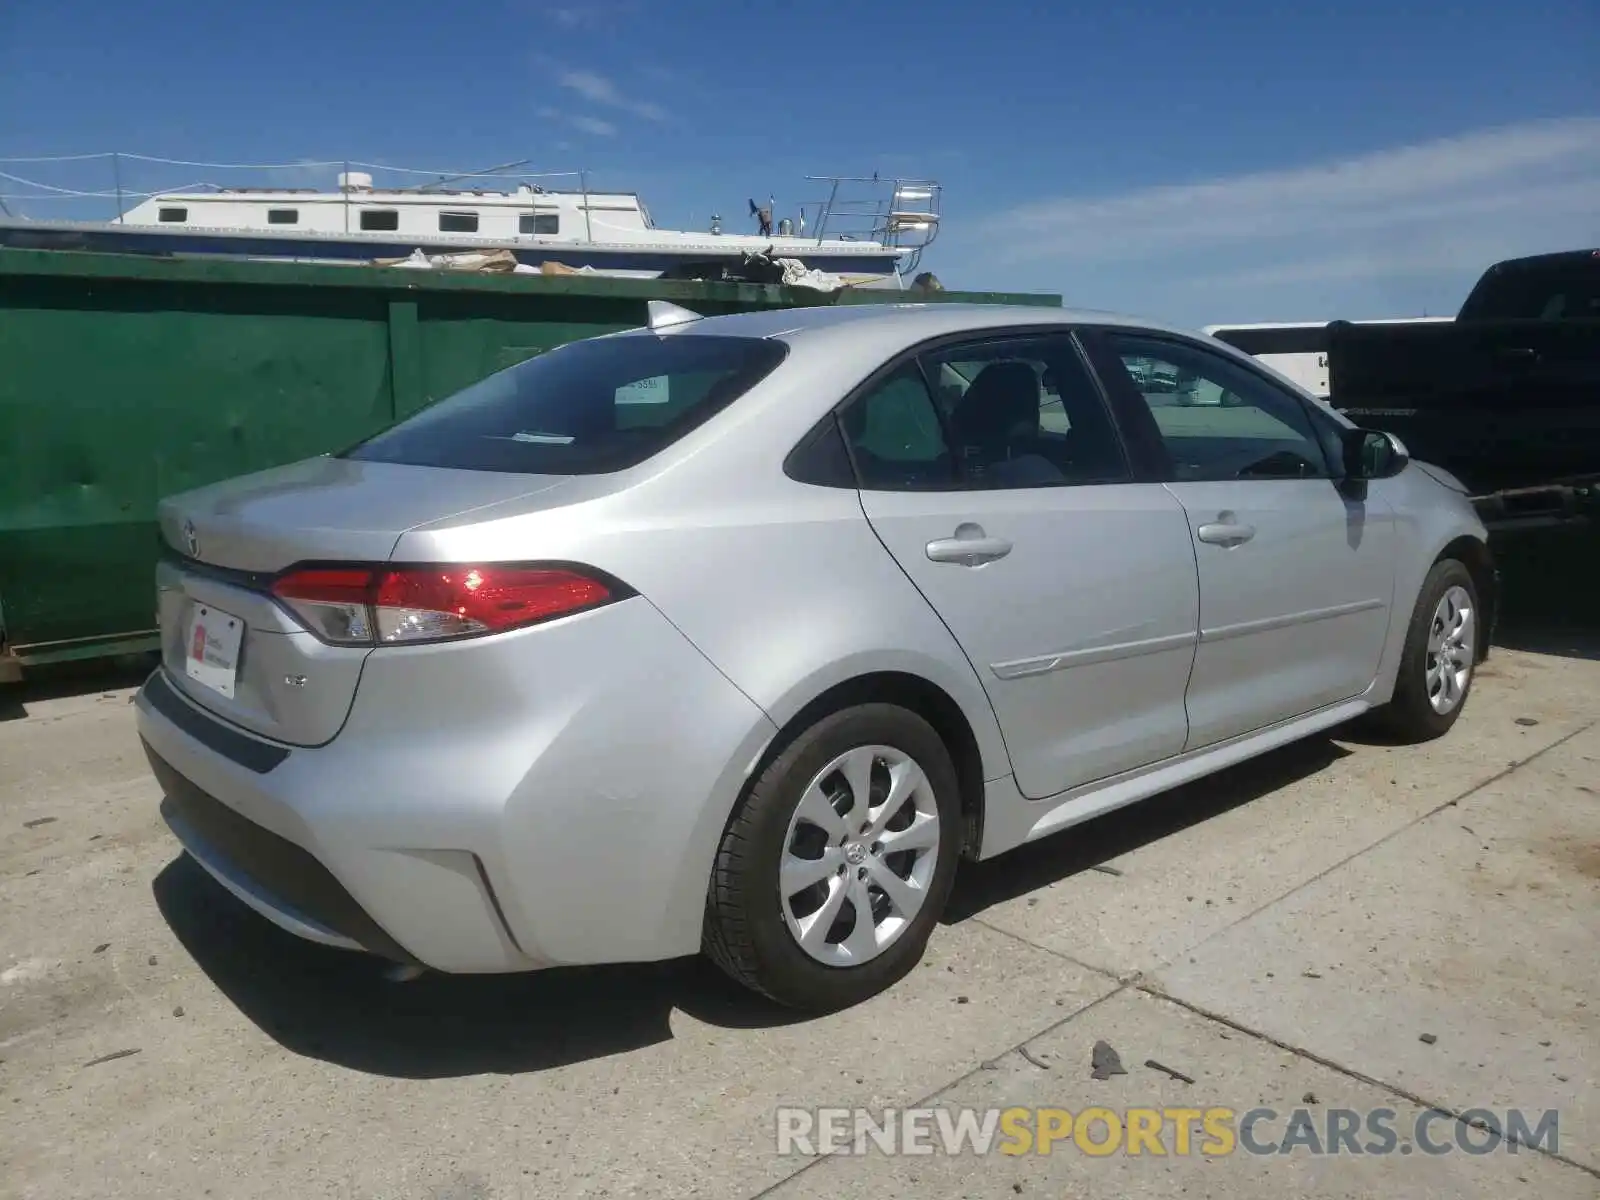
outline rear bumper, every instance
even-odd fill
[[[190,856],[230,893],[264,917],[297,936],[326,945],[372,953],[404,963],[416,960],[369,916],[329,871],[304,849],[246,819],[194,785],[145,743],[144,747],[153,772],[165,795],[161,808],[163,818]]]
[[[268,919],[303,938],[450,972],[516,971],[555,965],[651,960],[693,953],[699,948],[705,893],[717,842],[749,768],[775,731],[768,719],[645,601],[635,599],[544,626],[467,643],[384,649],[369,657],[346,727],[334,741],[316,748],[282,746],[238,731],[168,687],[159,670],[135,698],[139,731],[167,798],[163,813],[184,848],[227,889]]]

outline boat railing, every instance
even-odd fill
[[[938,236],[942,186],[933,180],[875,176],[808,176],[806,182],[827,187],[827,196],[801,206],[802,219],[815,213],[815,222],[808,230],[819,243],[826,240],[864,240],[919,253]]]

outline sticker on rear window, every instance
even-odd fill
[[[669,402],[670,398],[669,380],[664,375],[640,380],[616,389],[615,394],[615,403],[619,405],[638,404],[664,404]]]

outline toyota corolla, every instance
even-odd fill
[[[574,343],[503,370],[348,450],[169,498],[159,510],[167,554],[157,573],[164,661],[137,696],[138,723],[177,840],[224,888],[298,936],[443,972],[503,972],[706,953],[738,980],[785,1004],[821,1010],[884,990],[918,961],[962,859],[984,859],[1291,741],[1365,715],[1410,740],[1441,736],[1459,716],[1488,643],[1496,580],[1483,528],[1458,483],[1383,433],[1358,429],[1252,359],[1204,336],[1102,313],[946,304],[834,307],[708,318],[654,303],[648,327]]]

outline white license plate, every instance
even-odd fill
[[[185,656],[186,673],[188,677],[230,699],[234,697],[239,653],[245,626],[242,619],[211,606],[196,604],[191,609],[186,635]]]

